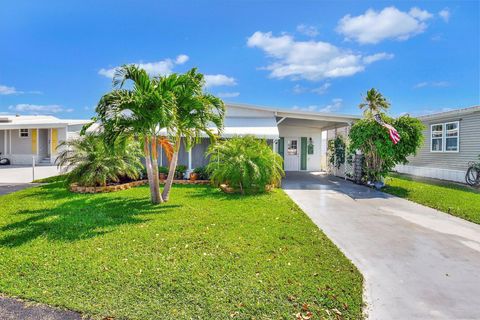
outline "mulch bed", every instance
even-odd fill
[[[70,185],[70,191],[77,193],[100,193],[113,192],[118,191],[125,190],[142,185],[148,184],[148,180],[137,180],[139,181],[134,181],[121,184],[117,184],[104,186],[92,187],[80,186],[74,183]],[[193,181],[189,180],[174,180],[173,183],[176,184],[196,184],[205,185],[210,184],[210,180],[197,180]],[[164,183],[166,180],[160,180],[160,183]]]

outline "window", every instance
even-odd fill
[[[448,152],[456,152],[458,151],[459,143],[459,122],[453,122],[449,123],[445,123],[445,138],[446,139],[445,146],[445,151]]]
[[[451,122],[439,124],[435,124],[431,125],[431,152],[459,152],[459,122],[457,121],[455,122]]]
[[[297,140],[290,140],[288,143],[287,151],[287,155],[297,155]]]
[[[19,136],[23,138],[29,137],[29,129],[20,129],[19,132]]]

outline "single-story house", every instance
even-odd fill
[[[284,158],[284,167],[286,171],[313,171],[328,170],[327,159],[327,141],[331,139],[338,134],[346,134],[350,125],[361,116],[319,112],[310,112],[297,110],[228,103],[226,107],[225,127],[222,137],[227,138],[235,136],[252,135],[266,140],[269,145]],[[185,151],[183,144],[180,151],[178,163],[187,166],[189,172],[195,168],[208,164],[208,158],[204,155],[211,141],[205,136],[201,142],[193,147],[191,151]],[[159,165],[168,166],[168,161],[164,152],[160,152]],[[335,174],[342,175],[339,171]]]
[[[78,136],[83,125],[89,122],[89,120],[65,120],[50,116],[41,116],[37,115],[27,116],[20,116],[0,116],[0,151],[3,157],[9,158],[12,164],[22,165],[31,164],[34,159],[36,164],[54,164],[58,153],[57,146],[62,142],[75,136]]]
[[[477,161],[480,154],[480,105],[467,108],[432,114],[419,117],[425,126],[424,135],[424,143],[422,147],[416,155],[408,158],[409,162],[407,165],[400,165],[396,167],[396,171],[424,177],[434,178],[459,182],[465,182],[465,175],[468,167],[468,163],[472,161]]]

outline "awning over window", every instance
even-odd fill
[[[224,129],[222,136],[228,138],[238,135],[238,136],[253,135],[259,138],[270,139],[275,139],[279,138],[279,133],[275,117],[261,117],[257,118],[247,117],[229,117],[225,118]]]

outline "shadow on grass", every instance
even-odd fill
[[[55,186],[42,186],[43,191],[39,196],[39,200],[56,199],[69,196],[73,198],[50,208],[33,210],[22,210],[15,213],[26,218],[3,226],[0,231],[9,234],[0,239],[0,245],[7,247],[19,246],[40,237],[45,237],[49,240],[68,242],[95,237],[113,231],[116,227],[128,224],[138,224],[150,220],[143,215],[156,214],[166,214],[181,206],[168,204],[152,205],[149,198],[140,199],[128,197],[112,196],[73,195],[67,191],[55,190]],[[58,196],[46,193],[45,188],[50,189],[51,193],[61,193]]]
[[[382,189],[382,191],[395,195],[402,198],[406,198],[409,196],[410,192],[411,191],[402,187],[394,186],[390,186],[388,185]]]

